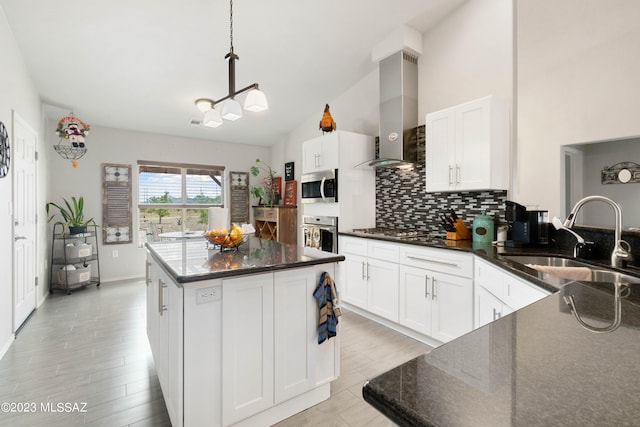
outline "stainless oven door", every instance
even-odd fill
[[[338,253],[338,242],[337,217],[322,217],[304,216],[302,230],[303,228],[304,244],[307,247],[312,247],[327,252]]]

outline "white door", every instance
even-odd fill
[[[399,265],[394,262],[383,261],[375,259],[369,259],[367,266],[367,275],[369,280],[368,289],[368,310],[373,313],[398,323],[398,303],[399,291],[398,287],[399,273]]]
[[[453,108],[450,108],[426,115],[426,192],[441,191],[449,191],[455,188],[455,150],[454,146],[455,140],[455,129],[454,125],[455,117]]]
[[[36,211],[36,159],[37,133],[14,112],[13,117],[13,151],[12,155],[13,177],[13,217],[14,225],[13,229],[14,243],[13,279],[14,309],[14,330],[17,330],[36,307]]]
[[[429,272],[425,270],[402,265],[400,268],[399,311],[399,323],[426,335],[431,335],[431,286]]]
[[[457,106],[455,121],[456,171],[456,182],[459,190],[469,190],[491,188],[491,167],[502,167],[502,165],[491,165],[490,121],[491,111],[491,99],[487,97]]]
[[[446,274],[434,273],[431,279],[432,285],[432,296],[434,301],[432,319],[432,329],[431,336],[436,339],[443,342],[447,342],[464,334],[473,330],[473,281],[470,279]]]

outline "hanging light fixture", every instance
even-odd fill
[[[195,101],[197,108],[204,113],[203,125],[210,127],[217,127],[223,124],[223,119],[234,121],[242,117],[243,113],[240,103],[235,99],[236,95],[249,91],[247,94],[244,105],[244,109],[249,111],[258,112],[268,109],[268,103],[265,94],[259,90],[259,85],[255,83],[237,91],[235,89],[235,61],[240,58],[234,53],[233,40],[233,0],[230,0],[230,52],[224,57],[228,60],[229,78],[229,91],[228,95],[217,100],[213,100],[208,98],[200,98]],[[222,106],[220,111],[215,107],[222,102]]]

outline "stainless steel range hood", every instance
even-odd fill
[[[416,130],[418,119],[418,77],[417,56],[406,51],[401,50],[381,60],[379,64],[380,106],[379,150],[378,157],[366,163],[372,167],[401,167],[414,165],[417,160],[417,145]]]

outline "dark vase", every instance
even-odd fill
[[[85,233],[87,229],[87,227],[85,226],[69,226],[69,232],[71,235],[75,235]]]

